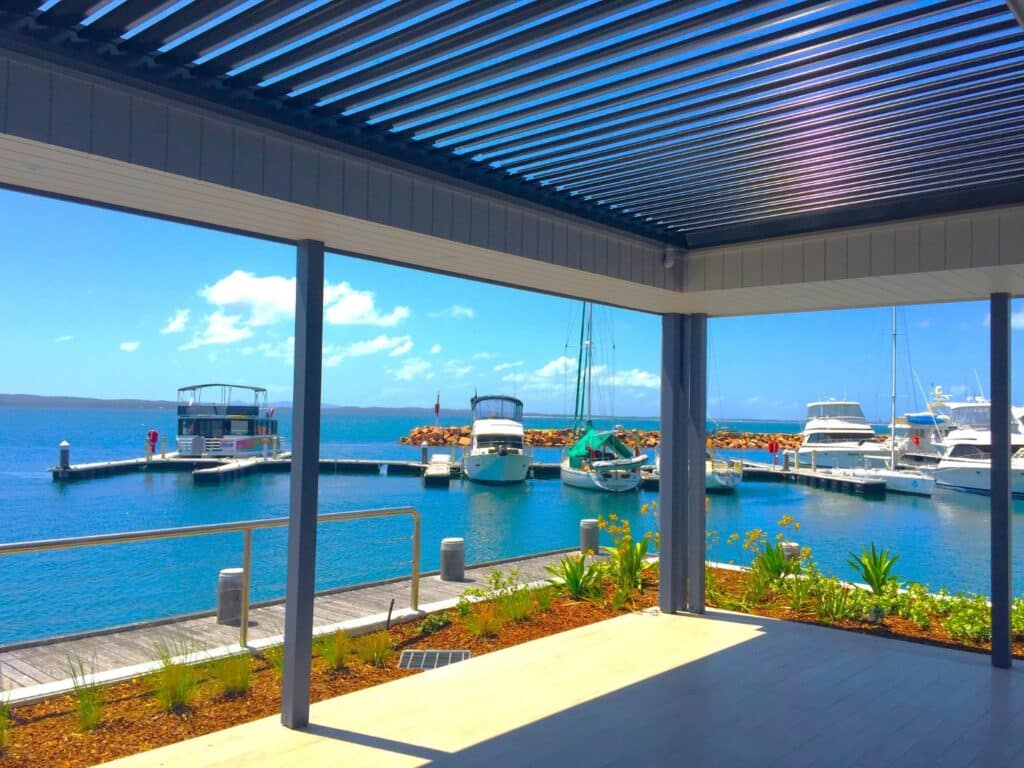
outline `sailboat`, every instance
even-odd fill
[[[647,460],[646,454],[634,454],[614,431],[598,430],[593,426],[591,417],[593,356],[592,332],[593,328],[593,304],[584,301],[580,335],[581,342],[578,360],[573,432],[577,437],[564,453],[560,468],[561,480],[567,485],[578,488],[609,492],[625,492],[637,489],[641,478],[641,468]]]
[[[896,362],[897,324],[896,307],[892,306],[892,351],[891,374],[891,411],[889,443],[890,454],[888,466],[881,468],[852,469],[845,473],[852,476],[885,481],[886,491],[923,496],[931,496],[935,483],[934,478],[919,471],[911,470],[899,470],[897,466],[896,411]]]

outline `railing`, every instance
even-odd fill
[[[245,647],[248,642],[252,549],[252,535],[255,530],[288,527],[289,518],[268,519],[119,533],[31,541],[0,544],[0,557],[6,555],[63,550],[83,547],[142,542],[205,535],[239,532],[243,533],[243,577],[239,639],[240,646]],[[317,517],[318,524],[351,520],[369,519],[410,515],[413,521],[410,604],[414,612],[419,606],[421,524],[419,513],[412,506],[322,514]]]

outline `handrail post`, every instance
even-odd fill
[[[239,644],[243,649],[247,648],[250,598],[252,550],[252,528],[246,528],[243,533],[243,578],[239,636]]]
[[[415,611],[419,610],[420,553],[421,545],[421,526],[420,517],[418,513],[415,509],[411,509],[414,524],[413,535],[413,548],[412,567],[411,590],[411,608]]]

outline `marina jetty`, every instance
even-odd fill
[[[782,451],[798,447],[800,443],[800,434],[715,431],[708,434],[709,447],[720,449],[768,449],[772,442],[777,443]],[[398,438],[401,445],[420,446],[425,443],[430,447],[447,446],[469,447],[471,440],[471,427],[467,425],[446,427],[430,426],[415,427],[407,434]],[[528,445],[539,447],[565,447],[575,440],[570,428],[557,429],[525,429],[525,440]],[[660,430],[618,430],[617,436],[630,447],[655,448],[661,443]]]

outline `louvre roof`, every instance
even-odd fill
[[[119,76],[136,78],[620,227],[681,244],[704,245],[816,228],[1024,200],[1024,32],[1005,0],[831,0],[717,0],[712,2],[553,0],[350,0],[343,2],[280,0],[50,0],[44,4],[14,0],[0,6],[3,42],[68,58]]]

